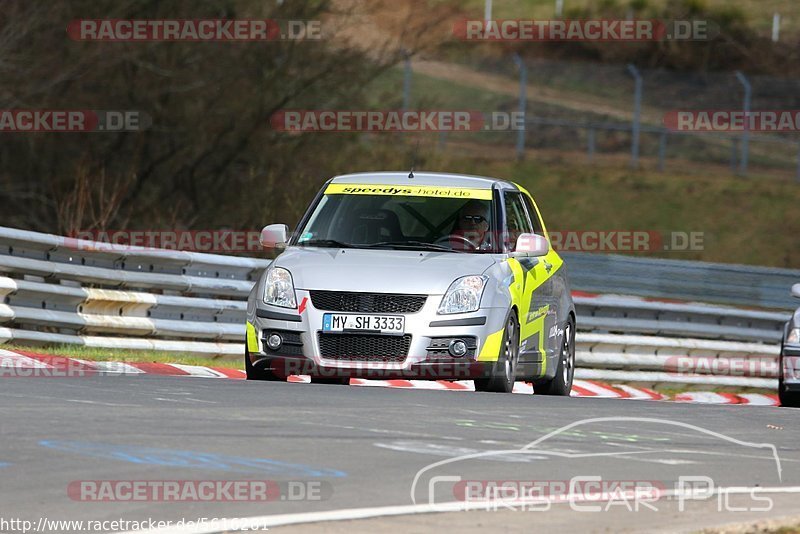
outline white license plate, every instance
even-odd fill
[[[387,334],[404,334],[404,316],[368,315],[342,314],[336,314],[326,313],[323,317],[323,331],[328,332],[361,331],[386,333]]]

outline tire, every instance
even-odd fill
[[[569,396],[570,394],[574,377],[575,363],[575,323],[571,316],[566,325],[560,351],[557,370],[554,378],[548,382],[534,384],[534,393],[538,394],[558,396]]]
[[[479,379],[474,380],[476,391],[511,393],[513,389],[519,354],[519,323],[515,314],[512,310],[507,321],[498,358],[493,367],[489,378]]]
[[[285,381],[276,375],[271,370],[261,369],[261,370],[254,368],[250,360],[247,348],[245,346],[245,352],[244,356],[246,376],[246,380],[265,381]]]

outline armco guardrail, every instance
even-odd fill
[[[121,246],[0,227],[0,272],[10,275],[0,278],[0,296],[5,297],[0,309],[0,323],[12,326],[0,329],[0,341],[30,344],[61,343],[103,348],[148,349],[206,354],[239,355],[242,350],[245,299],[261,271],[269,265],[269,260]]]
[[[726,386],[777,388],[779,344],[769,344],[627,335],[583,333],[580,338],[576,358],[580,378],[617,380],[655,383],[710,384]]]
[[[246,297],[258,273],[269,264],[268,260],[115,245],[8,228],[0,227],[0,272],[37,276],[47,280],[70,281],[116,288],[146,288],[189,293]]]
[[[680,303],[659,301],[629,296],[575,294],[574,299],[581,329],[611,332],[641,333],[687,337],[740,340],[780,343],[784,325],[791,315],[786,312],[777,312],[746,310],[727,306],[711,305],[700,303]]]
[[[0,330],[0,341],[31,345],[74,344],[98,348],[145,349],[241,357],[244,335],[245,297],[269,260],[118,246],[0,227],[0,274]],[[745,310],[727,306],[656,301],[637,297],[576,292],[575,299],[579,317],[578,356],[581,378],[605,377],[616,380],[717,384],[762,387],[775,385],[777,345],[789,313]],[[581,281],[605,278],[599,266],[624,264],[627,272],[636,268],[627,259],[587,258],[570,254],[567,259],[574,286],[580,290],[597,291],[598,287]],[[645,260],[639,272],[626,282],[611,275],[605,289],[636,294],[653,276],[653,260]],[[675,360],[675,356],[716,360],[716,366],[695,366],[689,373],[680,368],[693,360]],[[750,372],[738,371],[743,362],[767,362]],[[788,277],[782,291],[786,295],[799,278]],[[671,286],[658,297],[677,298],[676,290]],[[686,266],[683,262],[671,279],[675,280]],[[738,372],[737,377],[720,373],[726,369]]]
[[[573,287],[597,293],[615,293],[682,300],[690,300],[721,303],[739,306],[784,309],[795,309],[798,302],[790,296],[790,286],[800,281],[800,270],[796,270],[676,260],[655,259],[616,255],[567,252],[563,253]]]

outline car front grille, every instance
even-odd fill
[[[329,334],[320,332],[318,335],[321,357],[341,361],[379,362],[388,363],[401,363],[405,361],[410,347],[412,335],[408,334],[400,336],[358,334]]]
[[[330,311],[366,313],[414,313],[420,311],[425,303],[427,297],[423,295],[414,295],[378,293],[325,291],[310,291],[311,301],[315,308],[319,310]]]

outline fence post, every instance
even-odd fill
[[[634,77],[635,83],[634,108],[634,114],[632,128],[631,167],[638,167],[639,153],[640,119],[641,109],[642,87],[642,79],[638,69],[632,64],[628,64],[628,72]]]
[[[588,159],[590,163],[594,161],[595,147],[595,128],[589,128],[588,133],[587,143]]]
[[[745,124],[742,134],[742,142],[740,164],[739,172],[743,176],[747,176],[749,149],[749,115],[751,107],[752,88],[748,80],[741,71],[736,71],[736,76],[739,82],[743,85],[745,92],[743,106]]]
[[[484,20],[488,24],[489,21],[492,20],[492,0],[485,0]]]
[[[563,0],[555,0],[555,17],[558,18],[562,17],[563,11]]]
[[[523,60],[518,54],[514,54],[513,59],[520,72],[520,83],[518,109],[522,118],[522,127],[517,130],[516,151],[517,160],[522,160],[524,156],[526,130],[527,126],[526,121],[527,85],[527,68]]]
[[[666,151],[667,135],[667,130],[662,130],[659,140],[658,163],[658,169],[660,172],[664,172],[665,155]]]
[[[772,42],[779,42],[780,28],[780,21],[781,17],[779,13],[775,12],[773,15],[772,36]]]
[[[411,54],[405,50],[403,51],[404,59],[404,68],[403,91],[403,111],[405,112],[409,110],[410,104],[411,80],[412,75],[411,60]]]

